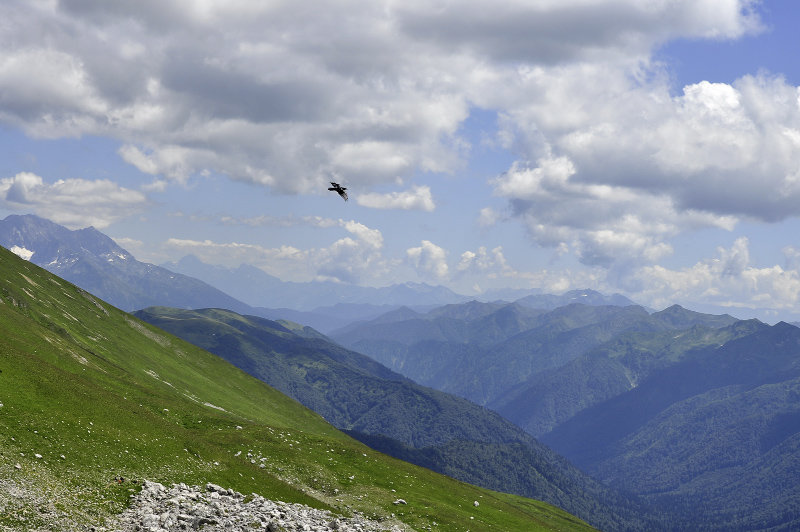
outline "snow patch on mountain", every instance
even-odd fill
[[[8,249],[17,255],[21,258],[25,260],[30,261],[32,256],[34,255],[34,251],[29,250],[22,246],[14,245]]]

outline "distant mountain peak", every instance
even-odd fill
[[[715,315],[689,310],[678,304],[674,304],[661,311],[652,314],[653,317],[672,327],[679,328],[686,328],[700,324],[712,327],[719,327],[731,325],[739,320],[727,314],[719,315]]]
[[[637,304],[621,294],[615,294],[608,296],[591,289],[579,289],[569,291],[560,295],[546,294],[536,294],[527,296],[516,300],[516,302],[524,306],[529,307],[547,309],[552,309],[572,304],[581,304],[595,306],[632,306]]]
[[[0,245],[10,249],[15,249],[18,255],[23,257],[124,310],[134,310],[158,304],[180,307],[225,307],[245,312],[251,309],[245,304],[198,280],[150,264],[139,262],[126,250],[117,244],[114,240],[93,227],[73,230],[34,215],[12,215],[0,221]]]
[[[41,266],[52,265],[75,261],[77,257],[86,254],[96,256],[108,261],[133,260],[133,256],[117,244],[110,238],[93,227],[72,230],[36,215],[11,215],[0,221],[0,244],[9,249],[15,247],[23,254],[19,255]]]

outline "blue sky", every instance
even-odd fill
[[[35,213],[73,228],[95,225],[143,261],[161,264],[191,253],[208,263],[234,267],[246,262],[288,281],[323,279],[373,286],[412,281],[443,285],[476,297],[501,287],[530,288],[557,293],[580,287],[622,293],[656,309],[673,303],[769,320],[800,320],[800,66],[796,59],[800,7],[795,0],[701,0],[379,1],[297,2],[150,0],[114,4],[96,0],[10,0],[0,6],[0,182],[0,214]],[[348,186],[349,202],[326,190],[329,180]]]

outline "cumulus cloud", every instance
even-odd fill
[[[488,9],[483,1],[436,5],[429,2],[316,2],[313,11],[298,3],[227,2],[221,5],[173,0],[110,5],[105,2],[34,2],[11,0],[0,7],[0,17],[7,22],[0,38],[0,120],[40,137],[103,135],[121,141],[120,156],[145,173],[182,182],[205,170],[289,192],[315,191],[331,174],[346,175],[349,182],[367,186],[426,171],[453,172],[461,166],[470,146],[458,133],[472,106],[497,110],[526,135],[539,130],[553,146],[565,142],[570,131],[549,129],[573,120],[574,133],[582,133],[587,123],[601,123],[603,109],[586,103],[597,96],[625,101],[631,88],[603,84],[598,72],[613,72],[627,80],[658,44],[674,38],[735,38],[761,29],[748,0],[689,0],[647,3],[636,0],[525,2],[506,0]],[[364,201],[401,208],[432,209],[433,201],[418,190],[387,197],[368,197]],[[578,79],[583,87],[596,87],[571,102],[556,95],[572,96]],[[578,78],[588,63],[598,64],[598,71]]]
[[[36,137],[99,135],[118,140],[120,158],[154,179],[152,190],[209,171],[284,192],[319,193],[333,174],[360,188],[409,181],[424,172],[458,172],[471,151],[461,129],[473,108],[497,112],[500,130],[495,140],[519,159],[492,182],[495,194],[509,202],[503,218],[521,221],[536,244],[574,253],[585,266],[651,265],[674,252],[669,240],[679,233],[709,227],[733,229],[742,218],[773,222],[800,214],[800,92],[783,78],[768,74],[745,76],[731,83],[698,82],[673,88],[668,67],[653,61],[653,51],[672,39],[734,39],[763,30],[751,0],[681,0],[657,2],[634,0],[552,0],[533,2],[471,0],[455,3],[371,1],[317,2],[311,11],[301,3],[149,1],[118,3],[85,1],[37,2],[9,0],[0,7],[0,121]],[[99,227],[143,204],[144,196],[132,193],[112,211],[102,206],[116,186],[77,180],[25,189],[22,177],[15,186],[4,180],[6,200],[36,196],[42,214],[64,222],[94,212]],[[385,267],[380,236],[374,229],[340,225],[349,235],[314,254],[323,276],[352,280]],[[429,187],[413,186],[397,193],[357,193],[356,202],[370,208],[433,211],[436,206]],[[444,250],[426,240],[405,257],[423,273],[441,280],[450,276]],[[96,191],[97,209],[78,209],[55,191],[79,186]],[[482,209],[478,224],[487,228],[502,219],[496,208]],[[229,222],[277,225],[300,221],[264,218]]]
[[[627,287],[658,309],[676,301],[700,304],[712,304],[736,308],[767,308],[787,310],[795,309],[800,298],[800,273],[796,267],[782,267],[778,265],[760,267],[751,263],[748,238],[742,237],[736,239],[730,248],[718,247],[716,257],[702,260],[690,267],[679,269],[670,269],[657,265],[643,267],[631,275]],[[795,250],[787,250],[787,260],[795,258]]]
[[[178,258],[190,252],[205,262],[233,267],[243,263],[252,264],[282,279],[295,281],[332,280],[357,284],[373,282],[386,274],[393,262],[383,256],[383,237],[379,230],[373,229],[353,220],[336,220],[333,225],[329,219],[308,219],[304,222],[320,228],[340,227],[350,235],[333,241],[327,247],[302,249],[289,245],[269,247],[249,243],[169,238],[163,245],[166,254]]]
[[[416,270],[421,277],[435,280],[439,282],[447,280],[450,275],[449,267],[447,263],[447,252],[441,247],[427,240],[423,240],[420,246],[407,249],[406,253],[408,261]]]
[[[460,274],[468,273],[485,275],[491,277],[504,276],[511,277],[517,274],[514,270],[508,263],[503,253],[503,248],[499,246],[489,250],[485,247],[481,246],[475,251],[466,251],[462,253],[456,269]]]
[[[671,252],[665,240],[677,233],[702,227],[733,228],[741,218],[773,222],[800,215],[800,104],[798,88],[787,84],[782,78],[768,75],[746,76],[732,84],[701,82],[683,88],[682,94],[671,96],[665,82],[641,84],[623,78],[621,71],[601,71],[586,67],[570,73],[568,68],[556,81],[547,72],[532,75],[543,88],[544,96],[525,108],[520,107],[505,122],[517,140],[535,131],[535,136],[522,141],[522,152],[539,157],[515,163],[507,172],[493,181],[496,194],[508,198],[516,215],[524,221],[536,241],[544,246],[571,242],[583,261],[590,264],[632,259],[654,261]],[[545,108],[547,101],[567,112],[557,116]]]
[[[205,262],[215,264],[219,264],[231,267],[244,263],[249,263],[260,265],[267,263],[276,263],[288,262],[299,268],[308,258],[309,250],[301,250],[292,246],[285,245],[274,248],[269,248],[253,244],[234,242],[216,242],[209,239],[201,240],[170,238],[164,242],[163,247],[168,251],[177,251],[180,255],[193,254]]]
[[[490,207],[485,207],[480,210],[478,218],[478,225],[482,227],[490,227],[495,225],[499,220],[501,216],[496,210]]]
[[[148,204],[146,196],[140,192],[124,188],[109,180],[62,179],[48,184],[38,175],[23,171],[13,177],[0,179],[0,203],[16,210],[32,212],[56,222],[72,228],[80,228],[91,226],[101,229],[118,220],[143,210]]]
[[[532,238],[541,245],[560,249],[572,249],[584,264],[609,266],[619,262],[646,260],[652,263],[672,253],[672,248],[666,241],[683,230],[710,226],[731,229],[737,220],[733,217],[715,215],[700,211],[680,210],[669,196],[652,193],[648,190],[613,184],[599,184],[583,182],[576,178],[576,166],[567,157],[542,158],[534,165],[515,164],[510,170],[493,181],[496,194],[509,199],[515,216],[523,220]]]
[[[410,190],[402,192],[394,192],[386,194],[370,193],[362,194],[357,197],[358,204],[368,207],[380,209],[420,210],[430,212],[435,210],[435,205],[429,186],[416,186]]]
[[[450,171],[460,158],[461,146],[454,134],[468,113],[467,99],[454,88],[454,78],[442,84],[433,77],[445,57],[420,54],[421,49],[402,37],[384,5],[376,2],[318,3],[311,12],[299,4],[239,2],[214,7],[177,0],[112,7],[100,2],[37,3],[11,0],[0,7],[0,15],[7,23],[0,38],[1,120],[40,137],[103,135],[122,140],[121,157],[146,173],[181,181],[205,170],[285,191],[309,192],[332,174],[348,175],[348,182],[367,184],[388,181],[419,170]]]
[[[465,50],[499,61],[515,61],[547,64],[613,55],[625,55],[645,51],[665,39],[678,37],[701,38],[735,38],[747,33],[759,31],[760,23],[750,10],[750,2],[703,0],[691,2],[642,2],[634,0],[614,0],[593,2],[575,1],[504,2],[490,10],[481,0],[469,0],[456,3],[432,4],[424,0],[399,3],[395,8],[401,26],[408,34],[452,48]]]

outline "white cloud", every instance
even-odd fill
[[[640,268],[630,276],[628,286],[640,299],[648,302],[656,308],[661,308],[676,301],[698,304],[713,304],[735,308],[768,308],[786,310],[793,310],[800,300],[800,273],[797,268],[784,268],[778,265],[759,267],[751,263],[748,240],[741,236],[728,248],[718,248],[716,257],[702,260],[690,267],[673,270],[657,265]],[[787,260],[795,254],[787,252]]]
[[[642,53],[668,38],[735,38],[761,29],[758,20],[748,10],[750,2],[731,0],[662,1],[646,2],[635,0],[555,0],[531,2],[512,1],[493,4],[491,9],[482,0],[471,0],[454,3],[433,3],[423,0],[401,2],[393,8],[403,29],[410,35],[452,49],[463,50],[498,61],[509,61],[547,64],[593,58]]]
[[[32,134],[44,137],[79,136],[87,129],[95,127],[95,121],[108,110],[108,105],[92,84],[90,77],[80,58],[63,51],[47,48],[28,48],[0,54],[0,85],[3,91],[0,109],[0,119],[24,127]]]
[[[456,269],[460,274],[470,273],[492,277],[503,276],[512,277],[518,275],[509,265],[505,257],[501,246],[496,247],[489,251],[485,247],[481,246],[475,251],[466,251],[462,253]]]
[[[423,240],[420,246],[407,249],[406,254],[408,260],[422,277],[432,279],[441,282],[449,279],[450,273],[446,258],[447,252],[442,248],[427,240]]]
[[[0,179],[0,202],[15,210],[32,212],[60,224],[73,228],[80,228],[91,226],[102,229],[116,221],[141,211],[148,203],[146,196],[140,192],[124,188],[109,180],[60,179],[52,183],[45,183],[42,177],[28,172],[22,172],[13,177]]]
[[[379,209],[387,209],[420,210],[430,212],[435,211],[435,205],[429,186],[416,186],[410,190],[402,192],[394,192],[386,194],[370,193],[361,194],[356,198],[359,205]]]
[[[331,176],[342,175],[355,189],[410,180],[421,172],[458,172],[470,148],[460,130],[474,107],[498,112],[500,129],[496,140],[519,159],[492,182],[495,194],[508,201],[508,210],[485,207],[478,218],[484,228],[510,217],[522,223],[536,244],[575,254],[585,265],[634,269],[643,264],[658,276],[684,282],[711,267],[706,261],[689,272],[658,270],[653,264],[674,252],[669,241],[679,233],[712,226],[732,230],[740,219],[780,220],[800,214],[800,109],[798,88],[776,75],[745,76],[729,84],[702,81],[674,90],[667,67],[652,60],[653,50],[672,39],[735,39],[761,30],[751,0],[563,0],[482,2],[375,1],[317,2],[311,11],[301,3],[148,1],[136,2],[34,2],[10,0],[0,5],[0,122],[39,137],[97,135],[119,141],[119,157],[154,179],[151,191],[209,171],[286,192],[320,193]],[[212,263],[247,256],[299,277],[320,275],[343,280],[376,279],[388,266],[381,232],[353,221],[267,216],[227,219],[225,223],[270,226],[314,225],[342,230],[348,234],[321,249],[276,248],[191,241]],[[105,181],[66,180],[48,185],[31,173],[0,180],[3,199],[65,224],[104,226],[145,206],[145,196]],[[455,272],[489,271],[526,277],[554,289],[582,281],[578,273],[523,273],[507,267],[495,252],[480,249],[463,254]],[[404,191],[385,194],[362,192],[354,196],[359,204],[374,208],[434,211],[436,205],[428,186],[412,186]],[[443,281],[451,276],[446,250],[426,240],[403,257],[423,275]],[[741,245],[723,254],[734,279],[755,271]],[[788,270],[767,269],[753,278],[791,279]]]
[[[659,44],[673,38],[736,38],[760,29],[749,0],[688,0],[665,2],[622,0],[523,2],[508,0],[491,5],[479,1],[445,4],[383,1],[317,2],[312,11],[299,3],[228,2],[218,5],[171,0],[108,5],[103,2],[42,3],[11,0],[0,7],[0,19],[7,21],[0,37],[0,120],[42,137],[97,135],[112,137],[123,143],[119,155],[145,173],[182,182],[205,170],[289,192],[314,191],[334,173],[363,188],[423,171],[452,172],[461,167],[469,146],[458,133],[472,105],[497,110],[526,135],[538,130],[556,148],[572,133],[584,133],[586,123],[602,123],[604,109],[593,100],[625,102],[634,88],[623,84]],[[432,209],[433,202],[418,192],[412,208]],[[394,198],[377,198],[372,200],[382,205]],[[581,167],[577,154],[566,153]],[[584,90],[573,100],[578,83]],[[562,124],[574,131],[552,129]]]
[[[669,195],[652,194],[648,190],[619,185],[586,183],[576,178],[576,167],[567,157],[541,158],[535,166],[516,164],[507,172],[493,181],[496,194],[509,199],[515,216],[523,220],[533,240],[539,244],[563,250],[572,249],[584,264],[609,266],[621,262],[656,261],[671,254],[673,250],[667,240],[683,230],[700,227],[719,227],[731,229],[737,220],[730,216],[719,216],[703,212],[678,210]]]
[[[603,65],[565,68],[556,75],[547,71],[533,73],[529,82],[542,94],[527,106],[520,106],[506,116],[504,123],[528,160],[539,161],[538,170],[551,181],[540,181],[541,188],[570,174],[567,181],[584,186],[611,187],[668,198],[676,210],[704,212],[715,216],[747,217],[773,221],[800,214],[800,192],[797,169],[800,165],[800,110],[797,87],[790,86],[781,77],[746,76],[731,84],[701,82],[685,87],[681,96],[671,96],[665,79],[644,85],[627,78],[625,70],[603,70]],[[527,185],[502,178],[498,192],[509,197],[520,197],[513,188]],[[516,178],[544,179],[533,172],[521,176],[517,171]],[[557,162],[564,162],[559,169],[551,167]],[[552,109],[564,109],[562,113],[553,113]]]
[[[288,216],[276,217],[268,215],[259,215],[261,216],[244,218],[231,216],[223,216],[220,220],[223,224],[230,225],[244,225],[254,227],[285,227],[308,226],[322,228],[328,228],[342,225],[345,221],[317,216],[296,216],[292,215]]]
[[[705,227],[733,228],[740,219],[755,219],[770,222],[800,215],[800,90],[779,77],[746,76],[731,84],[701,82],[684,87],[682,95],[671,96],[664,80],[642,84],[625,77],[625,72],[596,65],[566,67],[557,74],[547,70],[532,72],[526,82],[542,94],[530,104],[518,107],[504,118],[505,128],[523,155],[527,155],[533,163],[518,162],[493,182],[496,194],[508,198],[516,216],[525,223],[537,244],[552,246],[568,243],[588,265],[634,260],[654,261],[670,253],[667,239],[679,233]]]
[[[266,247],[256,244],[170,238],[163,245],[167,255],[177,259],[189,252],[205,262],[232,267],[245,263],[254,265],[282,279],[302,282],[317,279],[325,279],[360,284],[381,280],[393,262],[383,256],[383,237],[379,230],[372,229],[356,221],[337,220],[333,225],[330,220],[309,218],[302,222],[321,228],[341,227],[350,235],[336,240],[326,247],[302,249],[289,245],[282,245],[278,247]],[[275,223],[274,219],[265,223]]]
[[[373,249],[380,250],[383,246],[383,238],[381,232],[376,229],[372,229],[358,222],[352,220],[345,222],[340,222],[346,230],[357,237],[362,242]]]
[[[482,227],[489,227],[495,225],[500,219],[500,214],[490,207],[485,207],[480,210],[478,218],[478,225]]]
[[[285,277],[291,280],[307,280],[313,274],[307,266],[311,251],[299,249],[293,246],[285,245],[274,248],[269,248],[253,244],[234,242],[217,242],[207,239],[202,241],[189,239],[170,238],[164,242],[163,247],[168,255],[173,256],[177,259],[186,254],[193,254],[206,263],[223,265],[229,267],[235,267],[243,263],[253,264],[270,272],[292,272],[296,275]]]
[[[205,170],[287,191],[312,191],[333,172],[348,176],[348,182],[365,184],[389,181],[417,170],[450,171],[458,162],[461,145],[453,136],[469,111],[465,97],[454,89],[455,78],[443,84],[434,74],[440,71],[441,54],[426,55],[400,34],[385,6],[374,2],[318,3],[312,12],[298,4],[266,4],[245,1],[208,9],[176,0],[157,3],[139,2],[125,6],[64,2],[49,6],[12,1],[0,6],[0,15],[7,23],[0,38],[0,87],[3,95],[1,119],[38,136],[106,135],[124,142],[119,155],[144,172],[182,181]]]

